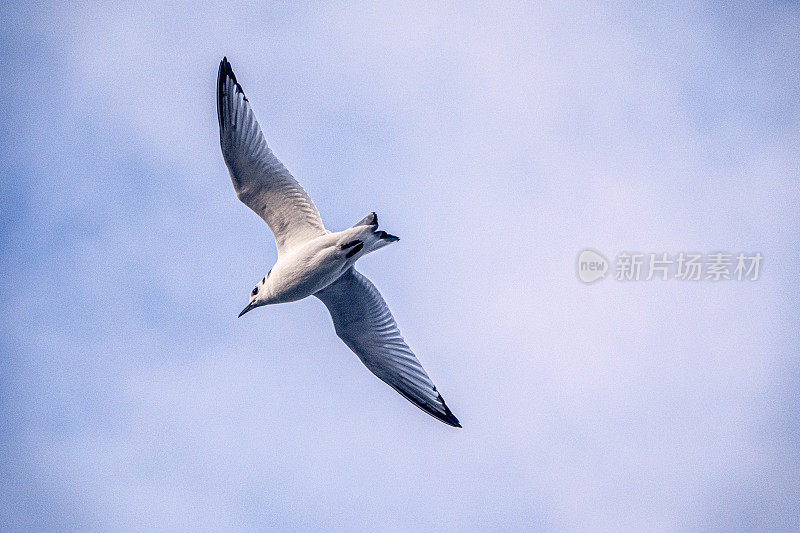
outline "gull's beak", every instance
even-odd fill
[[[239,313],[238,318],[240,318],[246,313],[256,307],[256,306],[251,303],[250,303]]]

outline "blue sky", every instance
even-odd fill
[[[220,1],[212,4],[19,4],[6,6],[2,18],[2,163],[0,357],[0,525],[2,529],[191,530],[627,530],[798,529],[800,485],[797,265],[800,191],[800,71],[800,10],[791,2],[682,3],[646,8],[631,2],[486,6],[310,4],[303,8]],[[426,416],[370,374],[336,337],[324,306],[315,299],[265,308],[236,320],[250,290],[276,260],[272,238],[262,221],[236,200],[219,149],[214,97],[217,65],[223,54],[231,60],[273,150],[307,189],[330,229],[346,228],[374,209],[385,229],[403,240],[358,263],[384,294],[409,342],[465,428],[455,431]],[[765,258],[758,282],[578,282],[574,259],[587,246],[613,257],[618,252],[761,252]]]

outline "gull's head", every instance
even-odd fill
[[[251,291],[248,305],[244,308],[238,316],[240,317],[251,310],[269,303],[269,299],[268,280],[269,274],[259,281]]]

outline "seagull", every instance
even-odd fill
[[[297,301],[312,295],[322,301],[330,313],[336,333],[370,371],[423,411],[450,426],[462,427],[401,335],[394,318],[379,291],[365,276],[356,270],[355,263],[362,256],[398,241],[397,237],[378,229],[378,216],[373,212],[345,231],[331,232],[325,228],[317,208],[307,193],[269,149],[249,102],[235,76],[227,58],[223,58],[219,67],[217,90],[217,107],[222,154],[229,171],[237,197],[267,223],[275,238],[278,256],[273,268],[252,289],[248,303],[238,317],[260,306]]]

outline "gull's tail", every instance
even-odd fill
[[[374,212],[369,215],[354,225],[350,230],[359,230],[356,232],[357,238],[341,245],[342,250],[349,249],[346,256],[349,258],[357,254],[364,255],[395,242],[400,238],[378,229],[378,217]]]

